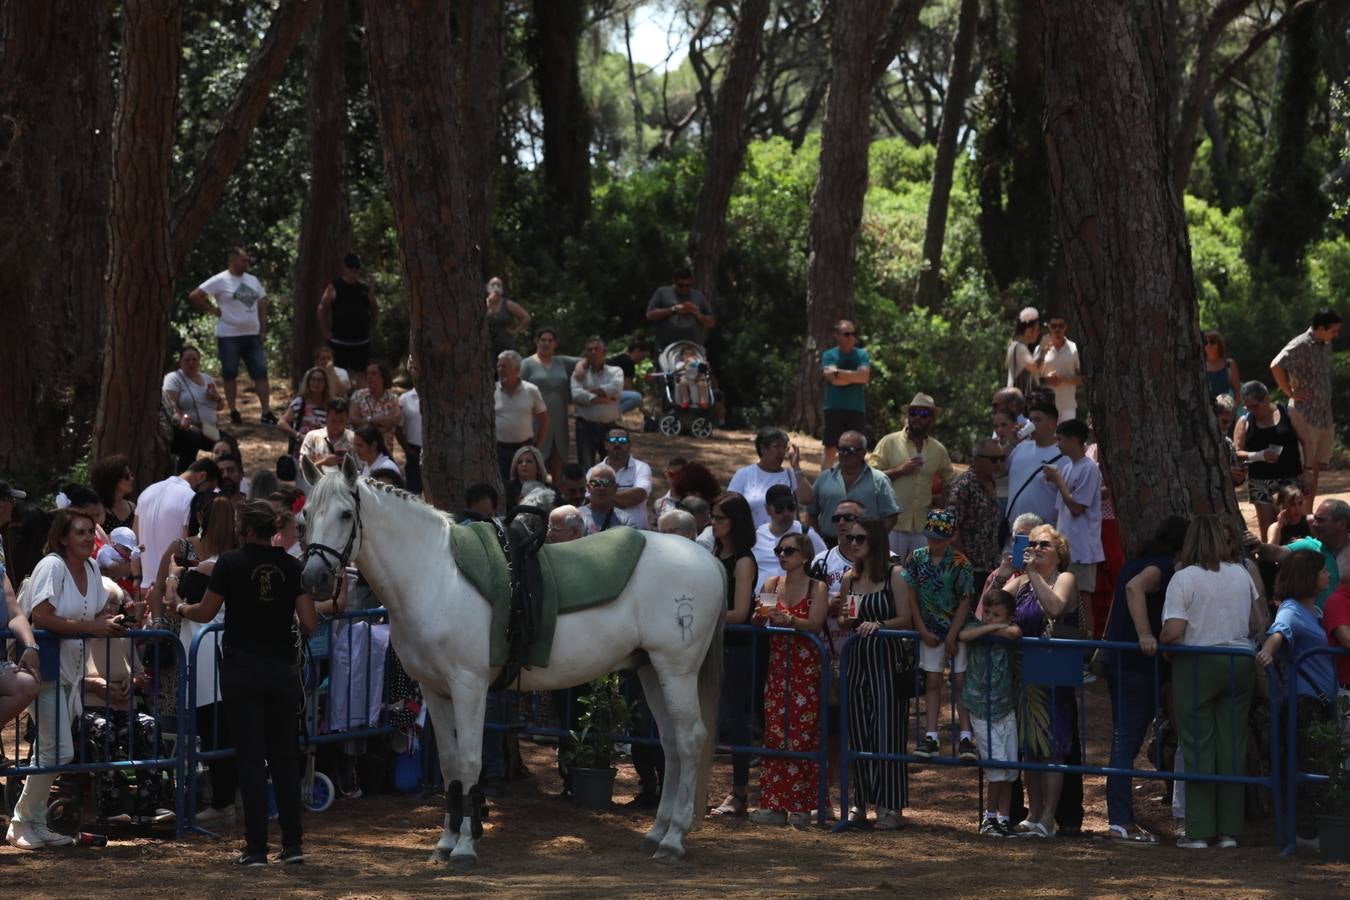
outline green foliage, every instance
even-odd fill
[[[636,706],[630,706],[621,690],[621,676],[617,673],[611,673],[591,681],[589,693],[576,698],[583,709],[578,718],[579,732],[572,730],[564,740],[559,753],[560,763],[564,771],[572,768],[607,769],[612,767],[614,748],[614,736],[624,732],[629,728],[636,713]]]
[[[1350,699],[1342,694],[1332,702],[1336,704],[1334,713],[1308,726],[1307,735],[1318,764],[1316,770],[1327,775],[1329,779],[1317,810],[1321,815],[1338,816],[1350,815],[1350,740],[1343,723],[1350,719]]]

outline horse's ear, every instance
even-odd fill
[[[354,458],[354,454],[349,453],[344,456],[341,468],[342,473],[349,485],[354,485],[358,474],[358,470]]]
[[[309,457],[302,455],[301,462],[295,483],[298,489],[307,496],[311,492],[312,488],[322,478],[320,473]]]

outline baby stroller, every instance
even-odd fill
[[[698,438],[709,438],[714,430],[712,408],[715,398],[709,378],[711,370],[703,347],[691,341],[677,341],[667,346],[659,353],[656,368],[645,377],[653,385],[659,404],[656,414],[658,429],[663,435],[672,436],[687,433]]]

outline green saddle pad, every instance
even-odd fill
[[[623,526],[569,543],[543,545],[539,555],[544,592],[540,621],[534,639],[526,649],[520,664],[530,667],[548,666],[557,616],[609,603],[624,590],[645,546],[645,537],[637,530]],[[510,589],[506,561],[493,526],[484,522],[452,527],[452,549],[456,565],[478,592],[488,600],[493,610],[490,640],[490,665],[504,666],[509,658],[506,627],[510,611]]]

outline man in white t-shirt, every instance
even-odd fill
[[[396,434],[404,450],[406,458],[405,474],[407,489],[414,494],[420,494],[422,490],[420,459],[423,439],[422,434],[422,420],[418,392],[415,386],[399,396],[401,419]],[[418,372],[415,362],[410,356],[407,365],[409,375],[415,382]]]
[[[805,533],[812,546],[813,558],[828,550],[822,537],[812,528],[803,526],[797,516],[798,507],[792,491],[787,485],[775,484],[769,488],[765,496],[765,503],[769,513],[769,521],[758,527],[755,533],[755,544],[752,551],[758,568],[759,588],[769,577],[783,574],[783,570],[774,552],[776,546],[783,535],[791,533]]]
[[[546,446],[551,423],[542,395],[536,386],[520,378],[521,358],[514,350],[504,350],[498,356],[496,365],[498,377],[494,393],[494,407],[497,457],[503,483],[511,480],[510,464],[517,450],[524,445]]]
[[[611,424],[606,433],[605,440],[606,457],[603,462],[614,471],[617,482],[615,505],[627,515],[634,527],[644,530],[650,529],[647,501],[652,489],[652,472],[648,464],[632,456],[631,434],[623,425]]]
[[[1056,430],[1059,448],[1067,460],[1067,465],[1049,467],[1045,470],[1056,491],[1056,529],[1068,539],[1070,552],[1070,570],[1076,577],[1079,593],[1078,615],[1080,626],[1089,637],[1094,633],[1090,596],[1095,589],[1098,564],[1105,560],[1101,534],[1102,511],[1101,502],[1102,477],[1097,463],[1085,454],[1090,429],[1082,420],[1073,419],[1058,423]]]
[[[176,475],[150,485],[141,492],[135,512],[133,529],[143,546],[141,584],[142,590],[147,591],[154,585],[163,555],[174,541],[187,536],[189,512],[193,496],[200,491],[214,491],[221,481],[221,470],[213,459],[202,458],[194,462],[180,475]]]
[[[1084,382],[1077,345],[1066,337],[1067,323],[1063,316],[1051,315],[1048,321],[1050,341],[1038,348],[1037,357],[1041,384],[1053,390],[1060,423],[1076,418],[1076,387]]]
[[[275,426],[277,419],[270,407],[270,390],[263,342],[266,334],[266,293],[256,277],[248,273],[250,258],[243,247],[232,247],[228,253],[227,269],[209,278],[189,294],[189,299],[195,307],[217,317],[216,336],[230,419],[236,425],[243,421],[236,404],[238,368],[241,358],[246,365],[262,407],[261,422]]]
[[[1033,512],[1045,522],[1055,522],[1057,517],[1056,499],[1059,491],[1045,478],[1042,467],[1047,464],[1059,464],[1064,458],[1056,442],[1057,409],[1047,398],[1035,400],[1029,406],[1027,415],[1034,428],[1032,436],[1018,443],[1008,456],[1008,480],[1009,502],[1006,518],[1009,525],[1024,513]]]

